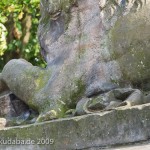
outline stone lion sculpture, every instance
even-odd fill
[[[6,64],[2,72],[2,79],[12,92],[23,101],[31,108],[36,110],[39,112],[39,116],[36,121],[38,122],[68,116],[79,115],[113,109],[118,109],[115,107],[124,107],[147,103],[149,102],[149,95],[144,95],[150,91],[150,65],[149,61],[150,55],[150,20],[149,16],[150,10],[150,1],[140,0],[121,0],[123,1],[115,0],[58,0],[60,1],[52,0],[41,0],[41,16],[38,33],[39,40],[41,48],[41,52],[47,63],[47,68],[43,69],[33,65],[22,59],[16,60],[12,60]]]

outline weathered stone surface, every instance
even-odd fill
[[[149,19],[150,5],[150,1],[145,2],[137,0],[133,1],[126,1],[124,6],[123,1],[83,0],[72,1],[68,0],[59,1],[53,0],[49,1],[41,0],[41,10],[42,16],[40,22],[38,34],[42,53],[48,64],[47,68],[43,69],[33,66],[29,63],[23,60],[11,60],[4,68],[2,72],[2,77],[5,82],[13,93],[16,95],[32,108],[36,109],[40,115],[37,121],[43,121],[49,119],[64,117],[67,111],[75,108],[80,99],[87,97],[91,97],[108,92],[113,89],[120,87],[136,86],[135,84],[140,88],[144,87],[148,92],[150,73],[149,59],[150,53],[149,34],[150,24]],[[110,109],[114,104],[114,103],[109,106]]]
[[[150,145],[149,140],[147,141],[141,142],[128,144],[126,145],[120,145],[119,147],[119,145],[112,148],[108,146],[105,150],[149,150],[150,149]],[[96,147],[98,148],[88,148],[84,150],[100,150],[100,147]]]
[[[63,119],[19,127],[11,128],[6,128],[0,131],[0,138],[6,140],[9,138],[23,140],[33,139],[36,145],[21,145],[21,149],[53,149],[69,150],[72,149],[94,149],[98,147],[135,142],[143,140],[148,140],[150,136],[150,104],[141,104],[150,102],[150,93],[145,97],[139,89],[135,90],[123,87],[141,88],[146,92],[150,91],[150,65],[149,61],[150,55],[150,23],[149,19],[150,7],[150,1],[145,2],[142,0],[125,1],[103,0],[64,0],[60,1],[52,0],[41,0],[41,10],[42,16],[40,22],[38,34],[41,48],[41,52],[48,64],[46,69],[36,67],[22,59],[16,60],[12,60],[6,64],[0,76],[0,87],[6,84],[11,91],[18,97],[24,101],[29,107],[34,109],[39,112],[39,117],[31,119],[31,122],[41,122],[66,116],[81,115],[81,116]],[[27,111],[16,120],[20,124],[30,117],[31,112]],[[53,143],[37,145],[38,140],[48,139],[54,140]],[[18,145],[9,146],[0,145],[0,149],[20,149]],[[92,113],[99,110],[104,109],[105,111],[97,113]],[[85,115],[88,112],[93,114]]]
[[[148,12],[150,12],[150,0],[146,0],[147,4],[141,9],[140,10],[135,12],[136,13],[129,13],[123,17],[120,17],[116,22],[114,26],[112,27],[109,35],[110,39],[110,51],[111,51],[114,58],[118,60],[121,69],[123,74],[123,78],[134,83],[140,83],[145,80],[149,82],[150,72],[150,65],[148,61],[150,57],[150,50],[149,52],[150,46],[150,22]]]
[[[74,114],[78,115],[91,114],[89,113],[104,111],[108,110],[115,109],[118,107],[123,107],[121,106],[127,107],[144,104],[150,102],[150,94],[149,94],[145,96],[141,91],[137,89],[127,88],[119,88],[110,91],[103,94],[99,94],[98,96],[94,96],[93,98],[83,98],[77,103],[76,108],[76,113]]]
[[[8,88],[6,84],[4,82],[2,78],[2,74],[0,72],[0,93],[8,90]]]
[[[42,139],[50,139],[54,141],[50,144],[38,145],[10,145],[4,146],[6,145],[0,145],[0,149],[7,150],[10,148],[19,149],[26,150],[24,149],[49,150],[68,150],[83,149],[87,149],[92,148],[93,150],[99,147],[109,146],[113,145],[126,143],[137,142],[143,140],[148,140],[150,136],[150,115],[149,111],[150,107],[150,104],[144,104],[146,105],[135,106],[127,108],[119,108],[119,109],[107,112],[80,116],[71,118],[61,119],[54,121],[50,121],[42,123],[38,123],[33,125],[28,125],[20,127],[6,128],[0,131],[1,139],[6,139],[4,140],[11,139],[26,140],[30,139],[35,141],[35,143]]]
[[[31,108],[36,109],[40,112],[50,106],[48,105],[50,102],[49,100],[42,101],[42,98],[48,98],[46,93],[45,92],[43,93],[44,86],[46,85],[49,79],[51,72],[50,70],[45,70],[38,67],[34,67],[28,62],[22,59],[18,59],[20,60],[12,60],[4,67],[2,75],[5,80],[5,81],[13,93],[23,100]],[[40,91],[41,93],[42,91],[43,95],[40,95]],[[45,95],[44,97],[42,96]]]
[[[123,146],[118,146],[115,148],[110,148],[105,150],[149,150],[150,149],[150,145],[149,141],[148,141],[144,143],[140,143],[131,145],[127,146],[129,145]],[[88,150],[90,150],[89,148]],[[94,150],[96,150],[95,148]],[[91,150],[92,150],[92,149],[91,148]],[[97,150],[98,150],[98,149],[97,148]]]

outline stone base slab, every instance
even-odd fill
[[[95,149],[98,147],[102,147],[114,145],[123,144],[147,140],[150,138],[150,104],[143,104],[145,105],[140,105],[128,108],[124,107],[116,109],[111,111],[86,115],[70,118],[60,119],[41,123],[23,126],[17,127],[12,127],[6,128],[0,131],[0,149],[5,150],[9,150],[13,149],[18,150],[34,150],[32,149],[39,150],[68,150],[91,149]]]

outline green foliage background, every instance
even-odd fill
[[[37,32],[38,24],[40,16],[40,11],[39,4],[40,4],[39,0],[0,0],[0,72],[4,66],[10,59],[19,58],[23,58],[29,61],[30,62],[34,65],[39,65],[37,66],[45,67],[45,63],[40,54],[40,48],[38,43]]]

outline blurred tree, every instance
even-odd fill
[[[45,67],[45,63],[41,56],[39,52],[40,50],[39,43],[38,45],[37,32],[38,22],[40,14],[38,13],[40,12],[39,5],[39,0],[1,0],[0,3],[0,69],[1,71],[3,67],[10,59],[19,58],[23,58],[27,60],[33,64],[34,65],[38,65],[42,67]]]

